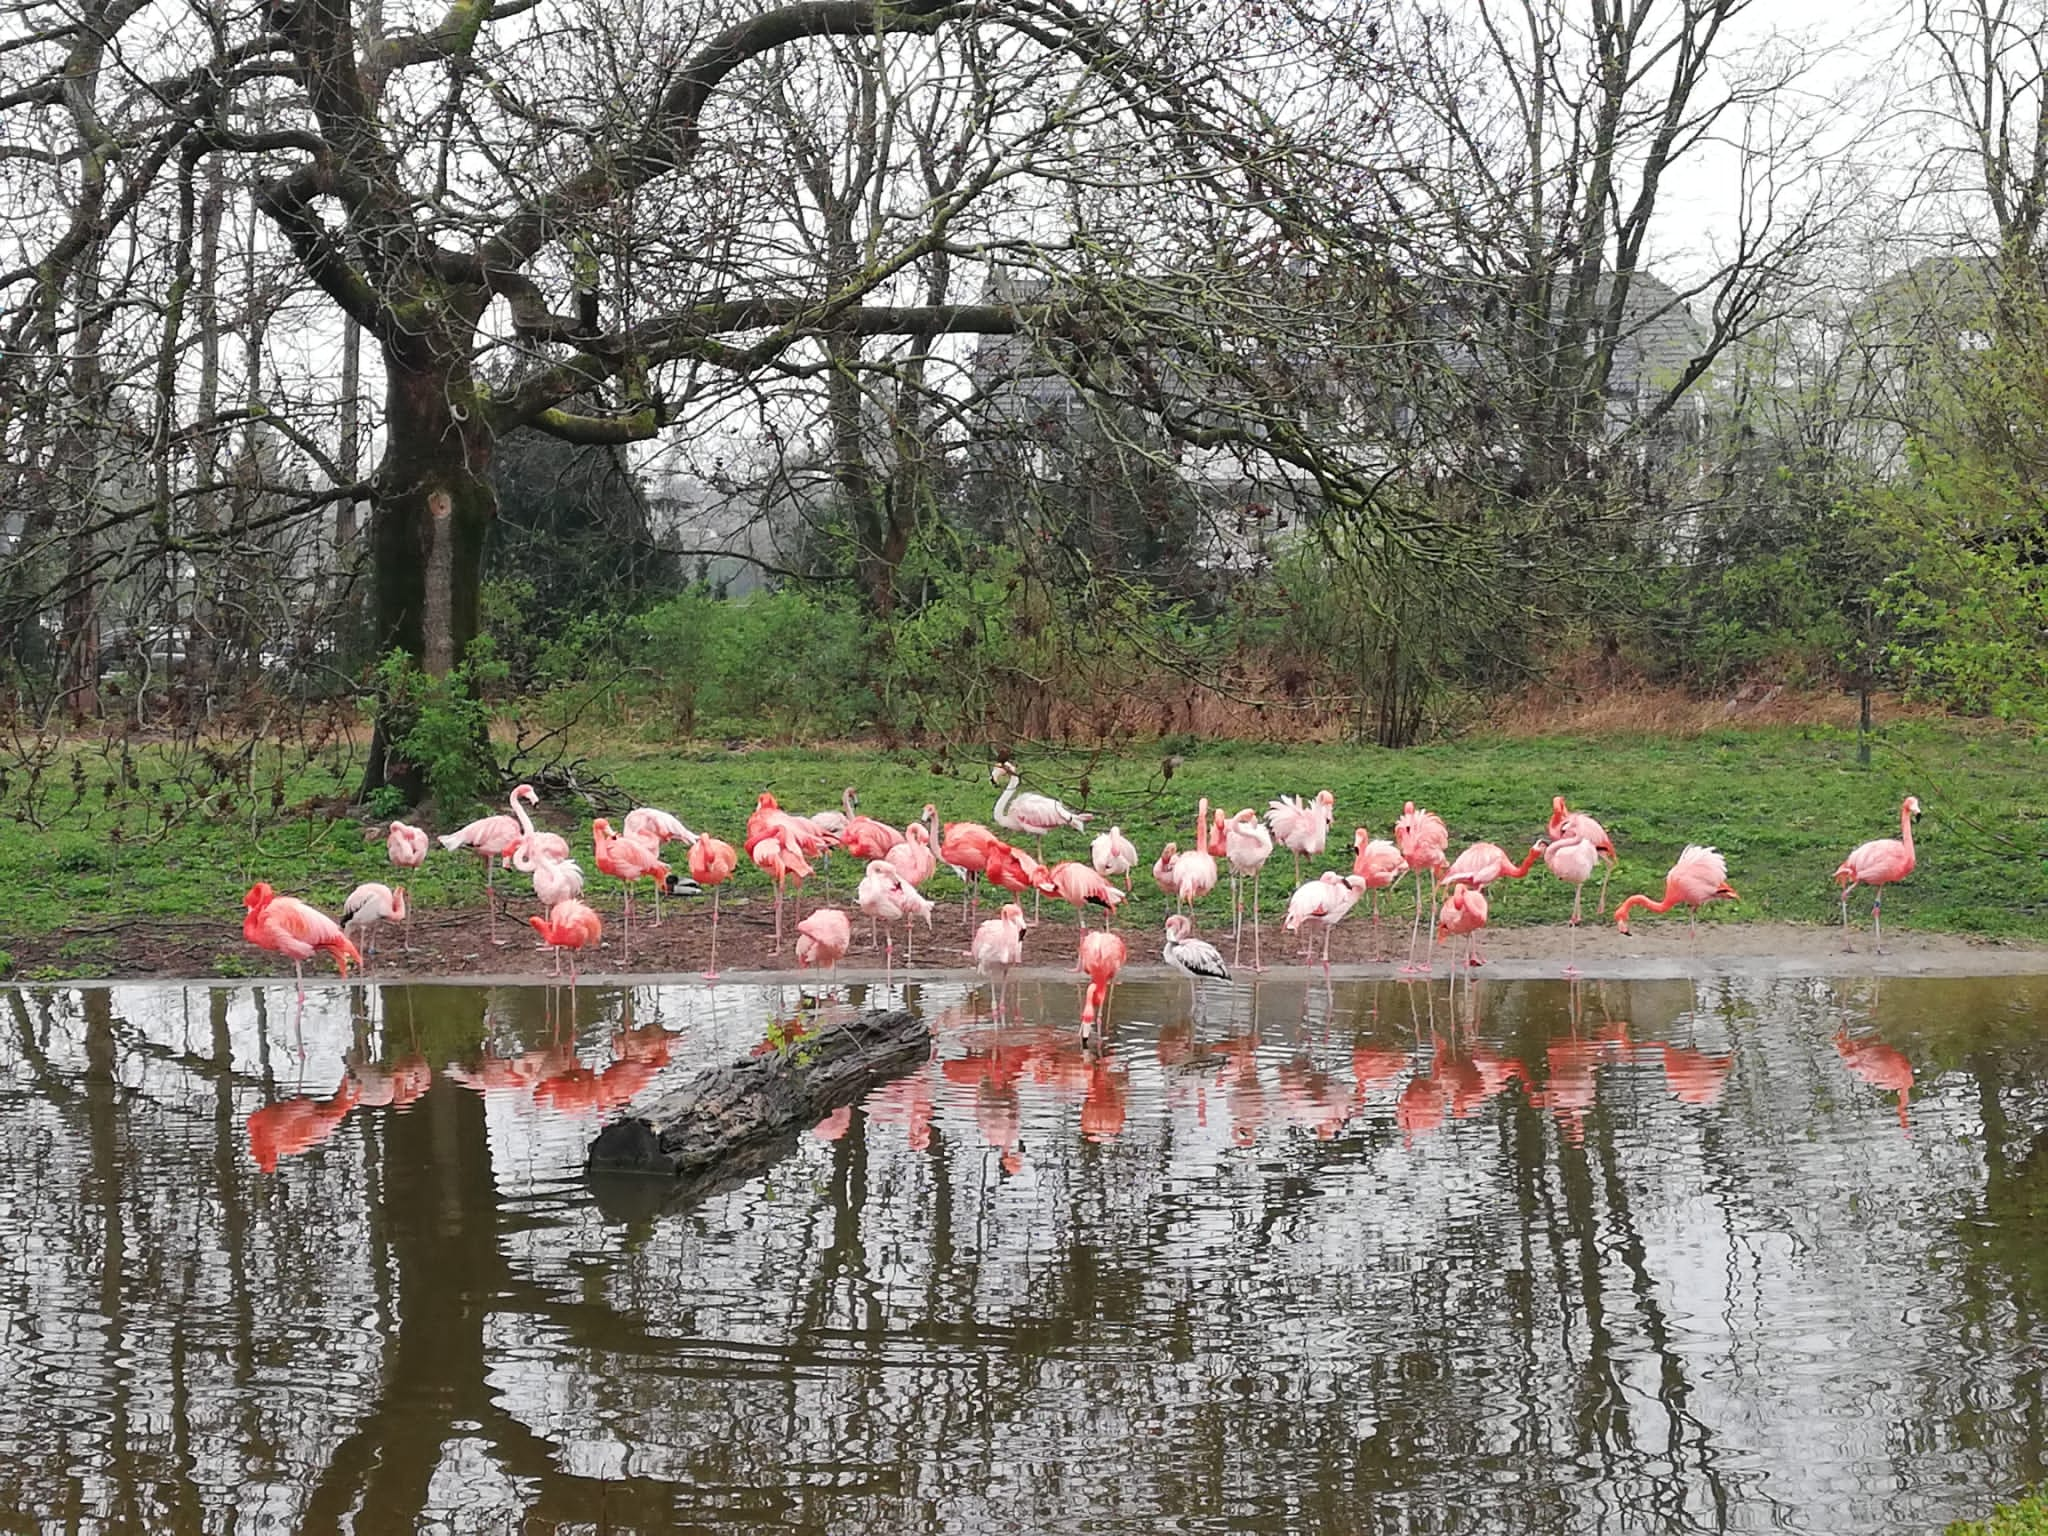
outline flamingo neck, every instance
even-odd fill
[[[1541,855],[1539,846],[1531,846],[1522,862],[1517,866],[1511,866],[1507,872],[1510,878],[1525,878]]]
[[[1901,813],[1901,838],[1909,864],[1914,860],[1915,856],[1912,827],[1912,817],[1902,802]]]
[[[1009,776],[1007,783],[994,808],[993,819],[1001,825],[1009,806],[1021,783],[1021,777],[1013,771]]]
[[[1207,849],[1210,835],[1209,826],[1209,812],[1210,804],[1205,796],[1199,800],[1198,814],[1195,831],[1195,847],[1198,851]]]
[[[842,800],[842,808],[849,821],[857,814],[855,806],[855,794],[853,786],[849,786],[844,789]]]
[[[523,798],[515,792],[511,798],[510,804],[514,815],[526,836],[530,836],[535,829],[525,809]]]

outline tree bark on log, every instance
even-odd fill
[[[911,1071],[928,1058],[931,1036],[927,1022],[905,1010],[858,1015],[775,1051],[711,1069],[635,1115],[604,1126],[590,1147],[587,1168],[590,1173],[649,1173],[691,1182],[722,1183],[724,1173],[741,1167],[751,1177],[794,1147],[795,1134],[840,1108],[856,1103],[875,1087]]]

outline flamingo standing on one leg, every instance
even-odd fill
[[[1085,932],[1080,941],[1076,968],[1090,977],[1082,1008],[1081,1020],[1085,1034],[1096,1026],[1099,1017],[1106,1014],[1109,992],[1127,958],[1127,946],[1122,936],[1107,930]]]
[[[487,902],[489,906],[491,939],[496,944],[494,872],[497,860],[511,853],[525,838],[525,830],[513,815],[499,814],[475,820],[439,839],[443,847],[450,850],[468,849],[484,858],[487,877]]]
[[[1353,873],[1362,879],[1371,893],[1371,908],[1376,939],[1376,959],[1384,955],[1377,941],[1380,924],[1380,893],[1395,884],[1402,875],[1408,872],[1408,864],[1400,851],[1391,841],[1371,838],[1368,827],[1355,828]]]
[[[1628,913],[1636,907],[1661,914],[1682,903],[1691,909],[1691,935],[1696,938],[1698,912],[1703,905],[1716,899],[1739,900],[1738,892],[1726,881],[1725,859],[1714,848],[1692,845],[1685,848],[1667,875],[1664,899],[1657,903],[1645,894],[1632,895],[1617,907],[1617,928],[1623,935],[1628,933]]]
[[[367,941],[369,958],[374,958],[374,927],[381,923],[403,923],[408,915],[404,894],[381,882],[364,882],[354,889],[344,903],[341,918],[341,927],[353,937],[357,931],[363,933]]]
[[[599,818],[592,825],[596,862],[599,870],[624,882],[622,955],[625,962],[630,962],[631,902],[633,884],[652,877],[658,884],[667,880],[669,869],[654,844],[614,833],[608,820]]]
[[[405,870],[415,870],[423,864],[430,848],[430,839],[425,829],[395,819],[389,826],[386,835],[387,860],[393,867]],[[409,908],[404,925],[405,949],[410,953],[410,933],[411,919]],[[405,889],[402,884],[398,889],[402,895]]]
[[[1467,949],[1464,963],[1468,968],[1484,963],[1477,952],[1478,937],[1488,920],[1488,902],[1482,887],[1460,883],[1452,888],[1440,911],[1437,935],[1439,943],[1445,937],[1467,935]],[[1456,965],[1454,948],[1453,961]]]
[[[1547,840],[1539,844],[1546,867],[1558,878],[1574,886],[1575,896],[1570,921],[1571,949],[1563,975],[1570,977],[1578,975],[1576,964],[1576,938],[1581,922],[1583,887],[1601,858],[1596,845],[1582,835],[1554,841]]]
[[[1276,841],[1294,853],[1296,886],[1301,885],[1301,862],[1304,855],[1314,859],[1323,853],[1334,816],[1334,794],[1325,788],[1307,802],[1296,796],[1282,796],[1269,802],[1267,821]]]
[[[1593,844],[1604,865],[1596,915],[1604,915],[1606,894],[1611,873],[1619,857],[1611,838],[1602,825],[1589,814],[1568,811],[1564,795],[1553,796],[1553,809],[1547,832],[1552,843],[1572,838],[1583,838]]]
[[[622,826],[624,835],[652,845],[659,851],[671,842],[680,843],[686,849],[694,845],[698,836],[677,817],[664,809],[652,807],[636,807],[628,811]],[[661,926],[661,901],[667,881],[656,882],[654,927]]]
[[[1432,812],[1420,809],[1411,801],[1406,803],[1394,829],[1394,841],[1410,871],[1415,874],[1416,910],[1408,962],[1402,969],[1406,972],[1427,971],[1430,967],[1417,965],[1415,955],[1420,932],[1425,885],[1429,886],[1429,899],[1434,920],[1434,882],[1421,879],[1423,872],[1435,874],[1447,868],[1448,831],[1441,819]]]
[[[803,853],[795,847],[787,844],[778,836],[769,836],[751,845],[748,851],[752,860],[775,883],[775,936],[773,953],[780,956],[783,926],[782,915],[786,882],[796,880],[800,899],[801,884],[814,873]]]
[[[963,905],[963,922],[971,923],[978,908],[979,884],[986,871],[990,854],[1004,844],[987,826],[970,822],[951,822],[940,825],[935,805],[926,804],[924,818],[931,839],[937,846],[939,859],[960,876],[964,884]]]
[[[869,860],[856,892],[857,904],[875,926],[888,925],[885,974],[893,974],[894,925],[900,921],[905,925],[907,947],[910,917],[921,911],[929,926],[931,903],[906,882],[892,864],[884,859]]]
[[[1274,836],[1262,825],[1258,811],[1248,808],[1239,811],[1224,823],[1225,858],[1232,872],[1234,916],[1233,964],[1241,960],[1242,903],[1242,882],[1248,875],[1253,885],[1254,972],[1262,971],[1260,928],[1260,878],[1263,867],[1274,851]]]
[[[303,1002],[303,961],[323,950],[335,957],[339,974],[345,977],[350,959],[360,967],[363,957],[338,923],[297,898],[277,895],[268,883],[258,881],[245,893],[244,939],[293,960],[299,1000]]]
[[[1004,1015],[1004,1000],[1010,972],[1022,962],[1026,924],[1021,906],[1013,902],[1002,907],[998,916],[984,921],[977,927],[968,953],[978,971],[995,983],[994,1014],[999,1021]]]
[[[1209,802],[1206,797],[1200,799],[1193,844],[1188,850],[1178,853],[1171,866],[1172,891],[1178,904],[1186,906],[1204,899],[1215,889],[1219,876],[1219,869],[1211,845],[1212,832],[1209,826]]]
[[[892,865],[907,884],[920,890],[936,871],[938,862],[932,847],[932,834],[923,822],[912,822],[905,827],[903,838],[882,856]]]
[[[830,972],[851,946],[851,924],[847,913],[836,907],[821,907],[797,924],[796,954],[799,969],[814,968]]]
[[[688,861],[692,878],[712,891],[711,940],[711,954],[708,969],[702,974],[705,980],[717,980],[716,949],[719,915],[719,887],[732,877],[737,867],[738,855],[733,846],[713,836],[700,835],[689,849]]]
[[[1833,875],[1840,885],[1840,893],[1845,951],[1850,949],[1848,905],[1849,894],[1858,884],[1873,887],[1874,948],[1881,954],[1881,886],[1903,880],[1912,873],[1917,863],[1911,823],[1922,813],[1917,797],[1907,796],[1901,806],[1901,838],[1871,840],[1855,848]]]
[[[554,950],[553,975],[560,976],[563,951],[570,950],[570,979],[573,987],[578,979],[573,951],[585,948],[595,948],[601,941],[602,926],[599,915],[581,900],[566,899],[553,905],[547,915],[529,917],[528,921],[545,945]]]
[[[1006,760],[991,770],[991,783],[1007,783],[992,812],[994,825],[1006,830],[1033,836],[1036,841],[1036,859],[1044,864],[1044,839],[1048,833],[1065,828],[1083,832],[1094,815],[1071,809],[1055,798],[1034,792],[1018,793],[1021,777],[1016,765]],[[1034,921],[1039,916],[1038,895],[1034,893]]]
[[[1120,826],[1113,825],[1107,831],[1096,836],[1091,843],[1091,863],[1097,873],[1110,880],[1122,879],[1126,893],[1130,891],[1130,871],[1140,863],[1140,856],[1135,846],[1122,832]]]
[[[1317,879],[1303,883],[1290,896],[1284,926],[1287,931],[1300,931],[1309,942],[1314,929],[1321,928],[1324,934],[1323,966],[1327,983],[1330,975],[1329,950],[1331,931],[1363,897],[1367,889],[1362,878],[1356,875],[1346,876],[1327,871]]]

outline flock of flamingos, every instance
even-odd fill
[[[592,822],[595,864],[624,883],[624,953],[630,961],[632,893],[641,881],[653,881],[658,911],[662,892],[711,890],[711,965],[704,975],[715,980],[719,887],[736,872],[742,853],[775,883],[775,954],[782,952],[784,900],[834,851],[865,865],[854,898],[861,913],[887,930],[887,964],[893,969],[894,927],[902,924],[908,960],[914,920],[930,925],[934,902],[921,890],[943,864],[965,883],[963,907],[970,925],[983,883],[1038,904],[1047,895],[1074,906],[1082,924],[1076,969],[1089,978],[1082,1019],[1092,1024],[1128,954],[1112,923],[1143,857],[1117,826],[1092,838],[1089,861],[1044,862],[1044,838],[1059,831],[1084,832],[1092,817],[1044,794],[1021,792],[1016,765],[1004,761],[991,770],[991,783],[1004,785],[990,819],[1004,832],[1036,841],[1031,855],[979,822],[941,822],[933,805],[902,829],[860,814],[854,789],[845,790],[840,811],[795,816],[764,791],[747,823],[742,850],[655,807],[631,810],[617,832],[605,818]],[[1376,922],[1380,894],[1410,875],[1416,900],[1406,972],[1429,970],[1417,957],[1426,903],[1437,939],[1465,939],[1465,965],[1481,965],[1480,936],[1488,920],[1487,887],[1500,878],[1525,878],[1537,862],[1574,887],[1572,975],[1584,884],[1601,868],[1600,914],[1616,848],[1601,823],[1555,796],[1546,834],[1517,863],[1497,843],[1476,842],[1452,859],[1445,822],[1409,801],[1394,824],[1391,842],[1356,829],[1351,870],[1300,880],[1302,860],[1323,855],[1335,820],[1335,796],[1326,789],[1309,798],[1289,795],[1228,815],[1200,800],[1189,846],[1168,842],[1150,867],[1155,882],[1177,905],[1165,925],[1164,961],[1193,980],[1230,976],[1218,947],[1195,936],[1191,911],[1230,875],[1235,955],[1241,960],[1246,883],[1250,882],[1254,969],[1261,964],[1259,881],[1277,848],[1293,853],[1295,882],[1282,927],[1301,936],[1308,959],[1318,929],[1328,976],[1330,931],[1370,894]],[[510,793],[510,813],[483,818],[439,838],[442,847],[482,858],[496,937],[495,872],[506,867],[528,876],[545,914],[527,919],[560,966],[563,953],[593,948],[604,930],[565,838],[534,827],[527,809],[537,793],[523,783]],[[303,987],[303,961],[324,950],[343,972],[363,958],[352,937],[408,918],[404,888],[368,881],[351,892],[339,922],[260,881],[245,896],[244,936],[291,961]],[[1711,847],[1688,846],[1667,874],[1662,899],[1633,894],[1615,908],[1615,924],[1626,934],[1631,912],[1690,908],[1695,935],[1699,908],[1712,901],[1738,899],[1721,855]],[[1871,840],[1855,848],[1837,869],[1846,944],[1849,895],[1858,885],[1872,887],[1874,936],[1881,943],[1881,887],[1909,876],[1916,863],[1911,826],[1921,806],[1910,796],[1901,804],[1901,837]],[[973,929],[968,955],[996,986],[999,1011],[1009,973],[1022,963],[1028,923],[1018,899]],[[839,906],[822,905],[794,924],[798,967],[831,970],[853,945],[853,917]],[[403,870],[423,864],[432,843],[425,830],[394,820],[385,835],[389,861]],[[689,880],[672,871],[663,851],[671,842],[685,849]],[[1089,906],[1104,910],[1103,929],[1086,928]]]

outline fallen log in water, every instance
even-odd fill
[[[711,1069],[634,1115],[603,1127],[589,1149],[587,1168],[591,1173],[651,1173],[678,1179],[718,1179],[730,1164],[755,1173],[794,1146],[794,1134],[864,1097],[873,1087],[912,1070],[928,1057],[931,1037],[928,1023],[906,1010],[855,1015],[763,1054]],[[764,1160],[770,1145],[788,1142]]]

